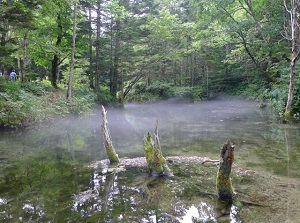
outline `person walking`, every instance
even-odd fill
[[[10,74],[10,80],[12,81],[16,81],[17,75],[15,71],[16,70],[12,70],[12,72]]]

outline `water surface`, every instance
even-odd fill
[[[300,217],[296,210],[300,209],[299,204],[300,154],[299,125],[282,125],[274,123],[272,113],[266,109],[260,109],[255,102],[239,100],[216,100],[207,102],[185,103],[170,101],[146,104],[132,103],[125,105],[124,109],[107,107],[108,125],[110,129],[114,146],[120,157],[138,157],[144,155],[142,140],[147,131],[154,131],[156,118],[159,122],[159,134],[164,156],[202,156],[218,159],[222,144],[229,139],[235,142],[236,146],[233,179],[240,196],[241,201],[226,207],[222,206],[214,195],[216,166],[186,165],[170,164],[175,174],[174,178],[149,180],[146,169],[140,168],[132,168],[124,172],[108,174],[103,173],[103,170],[86,168],[91,162],[107,158],[103,148],[101,126],[102,121],[100,107],[90,116],[69,116],[54,118],[49,122],[26,129],[15,131],[1,131],[0,142],[0,222],[7,222],[217,222],[266,222],[269,216],[281,222],[293,222]]]

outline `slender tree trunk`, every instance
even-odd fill
[[[114,56],[113,49],[114,41],[113,24],[113,17],[111,17],[110,20],[111,20],[110,27],[110,94],[112,91],[112,86],[114,75]]]
[[[206,80],[206,85],[207,97],[209,97],[209,72],[208,65],[205,66]]]
[[[113,70],[111,80],[110,88],[110,92],[113,97],[116,97],[117,92],[118,88],[119,74],[119,66],[121,47],[121,22],[122,21],[118,20],[116,22],[116,29],[115,46],[115,50],[113,62]]]
[[[194,55],[191,55],[190,58],[190,87],[194,87],[194,77],[195,79],[194,74]]]
[[[122,106],[124,106],[124,81],[123,76],[124,72],[125,71],[121,72],[121,78],[120,82],[121,80],[119,95],[119,99]]]
[[[289,25],[290,31],[290,35],[289,39],[291,40],[291,54],[290,71],[290,75],[289,88],[288,97],[285,109],[284,118],[283,116],[284,121],[288,121],[290,119],[291,113],[294,94],[295,82],[296,66],[296,62],[298,58],[299,54],[299,47],[297,41],[299,37],[299,33],[298,12],[299,14],[298,9],[300,5],[300,1],[298,0],[291,0],[290,4],[290,8],[289,10],[287,5],[286,0],[284,0],[284,2],[285,8],[288,13],[290,18]]]
[[[100,78],[100,49],[100,44],[101,26],[101,18],[100,5],[100,1],[98,1],[97,4],[97,15],[96,30],[97,28],[96,35],[96,57],[95,59],[96,63],[95,80],[95,90],[97,94],[100,90],[100,82],[99,84]]]
[[[90,31],[89,29],[89,76],[90,86],[93,90],[95,87],[94,83],[93,66],[93,48],[92,33],[92,16],[91,7],[89,7],[88,10],[89,27]]]
[[[291,112],[293,100],[294,94],[295,81],[296,65],[296,56],[294,52],[293,51],[291,56],[290,73],[290,77],[289,88],[288,97],[285,110],[285,114],[284,118],[287,120],[290,119]]]
[[[58,55],[55,54],[52,61],[52,65],[51,74],[52,74],[51,79],[51,83],[53,87],[57,88],[57,83],[58,67],[58,63],[59,65],[58,59],[59,61]]]
[[[73,0],[74,10],[73,25],[73,29],[72,46],[71,58],[70,71],[68,85],[67,97],[67,101],[70,102],[72,98],[72,86],[74,71],[75,59],[76,41],[76,35],[77,17],[77,4],[75,1],[77,0]]]
[[[59,56],[56,52],[53,57],[52,64],[51,75],[52,73],[51,82],[52,86],[56,88],[57,88],[57,82],[59,67]],[[62,41],[63,36],[62,38],[63,29],[62,24],[61,17],[59,14],[57,17],[58,35],[56,41],[56,47],[60,46]]]
[[[22,45],[23,53],[23,59],[21,63],[21,67],[20,71],[21,75],[21,82],[25,82],[26,80],[25,76],[26,74],[26,68],[27,52],[27,46],[28,42],[27,41],[28,35],[28,31],[26,31],[26,34],[25,32]]]
[[[21,60],[20,51],[17,51],[17,63],[18,71],[21,71]]]

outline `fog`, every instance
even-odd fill
[[[209,146],[213,146],[218,151],[222,144],[229,139],[236,141],[243,141],[248,140],[249,133],[255,134],[258,127],[256,123],[264,122],[266,117],[264,112],[258,108],[257,103],[252,101],[238,100],[218,100],[190,103],[183,103],[172,100],[155,103],[129,103],[123,108],[106,107],[107,112],[108,124],[115,149],[122,154],[130,157],[144,154],[142,141],[145,134],[149,131],[153,134],[155,127],[156,119],[158,119],[159,136],[164,152],[168,154],[169,150],[175,149],[177,152],[181,150],[188,155],[189,147],[193,147],[198,146],[199,148],[192,148],[197,152],[201,152],[201,145],[205,147],[209,141]],[[94,111],[94,116],[81,118],[70,122],[79,126],[81,130],[87,129],[98,133],[97,139],[101,147],[103,147],[102,139],[101,124],[102,119],[101,114],[101,108]],[[195,155],[194,151],[189,155]],[[203,152],[208,151],[204,148]],[[170,150],[169,154],[173,155]]]
[[[143,144],[143,138],[147,131],[154,132],[157,117],[158,119],[158,127],[161,144],[164,154],[169,155],[183,155],[187,156],[196,155],[206,156],[213,155],[215,157],[223,143],[229,139],[238,143],[248,141],[261,136],[261,132],[263,132],[266,125],[260,125],[256,123],[266,123],[268,113],[258,108],[256,102],[241,100],[221,100],[214,100],[202,102],[185,103],[174,100],[152,103],[127,103],[123,108],[106,106],[108,123],[113,143],[116,150],[120,157],[135,157],[144,155]],[[0,139],[4,137],[7,147],[13,147],[16,152],[18,147],[22,148],[24,154],[35,154],[42,151],[52,151],[56,155],[58,150],[62,153],[72,153],[72,159],[87,162],[106,158],[106,154],[104,149],[101,126],[102,122],[101,107],[99,106],[92,114],[83,116],[73,115],[67,115],[63,117],[53,118],[49,121],[30,129],[19,131],[13,134],[9,133],[2,133]],[[12,151],[7,149],[9,153]]]

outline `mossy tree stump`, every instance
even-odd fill
[[[173,176],[173,174],[169,168],[167,164],[166,159],[163,157],[160,145],[160,143],[158,135],[158,121],[157,119],[156,126],[154,136],[154,141],[153,139],[150,132],[147,132],[147,134],[144,138],[144,143],[145,155],[150,175],[157,176]]]
[[[232,199],[234,194],[230,175],[233,162],[234,162],[234,149],[235,145],[229,141],[223,145],[223,146],[221,150],[221,159],[219,169],[217,175],[217,190],[218,194],[221,199]]]
[[[102,108],[102,128],[104,143],[105,150],[109,160],[110,160],[110,164],[118,164],[120,161],[118,155],[115,150],[113,146],[111,137],[110,132],[107,125],[108,122],[107,121],[106,115],[107,111],[105,109],[103,105]]]

